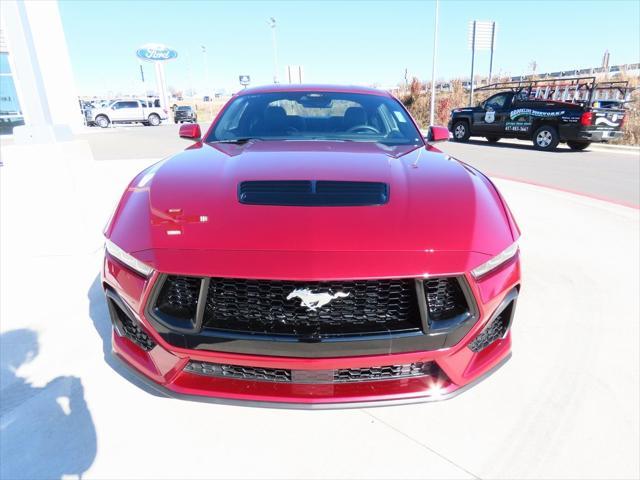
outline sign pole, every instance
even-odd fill
[[[476,31],[476,22],[474,19],[473,23],[472,38],[472,57],[471,68],[470,91],[470,98],[469,105],[473,107],[474,80],[473,78],[474,74],[474,61],[475,53]]]
[[[496,25],[495,22],[492,22],[491,46],[490,61],[489,76],[488,83],[491,84],[492,76],[493,56],[494,52],[495,30]]]
[[[161,108],[167,110],[167,106],[166,83],[164,69],[164,62],[155,62],[156,77],[160,103]]]
[[[143,67],[142,62],[138,60],[140,72],[141,80],[143,91],[143,96],[146,101],[147,95],[147,91],[145,83],[145,79]]]
[[[434,125],[435,109],[435,92],[436,88],[435,81],[437,51],[438,24],[439,4],[439,0],[436,0],[435,5],[436,10],[435,13],[434,39],[433,48],[432,72],[431,87],[430,125]]]

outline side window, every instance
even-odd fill
[[[120,102],[120,108],[138,108],[138,102],[136,101],[128,101],[124,102]]]
[[[502,109],[507,103],[507,99],[509,98],[510,93],[502,93],[504,94],[499,94],[492,97],[487,100],[485,104],[485,110],[490,108],[494,110]]]
[[[118,109],[122,108],[122,104],[125,102],[115,102],[112,107],[114,110],[118,110]]]

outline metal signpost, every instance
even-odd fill
[[[176,51],[162,44],[146,44],[136,50],[136,56],[143,61],[153,62],[156,70],[156,79],[160,100],[161,107],[167,110],[167,91],[164,68],[164,63],[169,60],[175,59],[178,55]]]
[[[492,76],[493,55],[495,42],[495,37],[496,23],[493,21],[481,21],[475,20],[469,22],[468,37],[468,42],[472,51],[470,89],[470,99],[469,104],[473,106],[474,80],[474,72],[475,50],[491,50],[489,76],[489,83]]]
[[[433,55],[432,66],[431,96],[430,107],[430,125],[434,125],[435,109],[435,93],[436,87],[435,82],[436,62],[438,27],[439,4],[439,0],[436,0],[435,6],[434,35]]]

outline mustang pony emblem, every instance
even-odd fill
[[[295,289],[287,296],[287,300],[290,300],[294,298],[298,298],[302,301],[300,305],[312,311],[316,310],[327,304],[337,298],[346,298],[351,294],[339,291],[334,294],[325,292],[319,293],[315,293],[305,287],[304,289]]]

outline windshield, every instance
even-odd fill
[[[190,111],[191,109],[191,107],[189,106],[178,106],[177,109],[179,111]]]
[[[392,145],[412,145],[423,144],[420,133],[397,100],[386,96],[337,92],[278,92],[240,95],[225,110],[206,140],[208,142],[224,141],[231,142],[244,139],[277,140],[327,140],[377,142]]]

